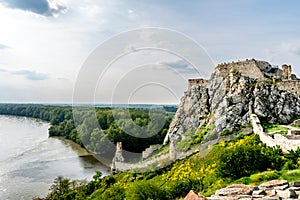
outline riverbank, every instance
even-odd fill
[[[95,156],[95,155],[89,152],[84,148],[82,147],[78,144],[74,142],[73,141],[60,136],[55,136],[51,138],[56,138],[60,140],[67,145],[71,147],[74,152],[76,152],[79,157],[91,156]]]
[[[48,138],[48,133],[49,123],[39,120],[31,118],[1,115],[0,120],[0,199],[31,199],[37,196],[46,196],[52,183],[57,176],[62,176],[74,179],[84,179],[88,181],[92,179],[96,171],[100,171],[105,175],[110,175],[110,169],[101,163],[78,145],[68,140],[52,137]]]

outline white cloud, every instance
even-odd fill
[[[9,47],[3,44],[0,44],[0,51],[1,49],[5,49],[9,48]]]
[[[17,70],[19,71],[10,72],[14,75],[19,75],[23,76],[29,80],[45,80],[49,78],[49,76],[48,75],[44,73],[40,73],[35,71],[27,70]]]
[[[65,12],[67,8],[64,6],[57,3],[56,0],[38,0],[40,1],[32,0],[25,0],[27,1],[21,0],[0,0],[0,4],[2,1],[2,4],[10,8],[17,9],[34,13],[45,16],[56,16],[60,14]]]
[[[161,64],[168,66],[176,70],[177,70],[182,73],[196,73],[194,74],[198,73],[196,69],[191,66],[190,65],[190,64],[183,60],[176,60],[178,61],[166,62],[162,62]]]
[[[17,98],[22,99],[23,95],[28,95],[28,99],[49,99],[49,101],[70,100],[72,91],[72,85],[76,80],[77,73],[87,57],[98,45],[115,35],[130,30],[143,27],[159,27],[173,29],[184,33],[195,40],[206,49],[211,57],[218,62],[222,62],[248,58],[255,58],[269,61],[274,64],[280,65],[284,63],[293,64],[295,72],[300,74],[300,70],[296,64],[300,63],[299,26],[299,13],[296,5],[267,1],[254,1],[238,2],[234,1],[218,2],[217,6],[215,2],[192,1],[188,2],[176,1],[165,1],[91,0],[74,1],[70,0],[41,0],[39,5],[33,4],[33,0],[12,0],[10,6],[16,9],[9,9],[3,5],[4,0],[0,0],[0,39],[0,59],[1,69],[9,71],[22,71],[26,65],[28,72],[48,75],[48,79],[42,80],[38,86],[34,85],[35,81],[29,80],[23,75],[12,75],[4,71],[0,73],[0,85],[8,85],[10,95],[6,95],[6,101],[11,95],[11,101]],[[130,70],[130,64],[138,65],[149,64],[158,65],[162,63],[168,64],[180,70],[191,70],[190,66],[180,63],[184,58],[162,54],[158,54],[144,53],[152,58],[156,58],[154,61],[137,54],[128,57],[115,69],[116,73],[107,77],[108,80],[116,80]],[[181,51],[193,58],[198,56],[197,67],[202,70],[200,76],[204,75],[209,76],[213,67],[194,51],[178,42],[173,44],[173,48]],[[128,49],[137,48],[139,44],[135,41],[140,37],[148,38],[148,43],[163,46],[171,45],[162,40],[153,41],[151,33],[145,31],[142,35],[132,38]],[[119,47],[119,44],[114,44],[108,51]],[[280,12],[283,7],[290,12]],[[152,68],[158,71],[164,67]],[[61,84],[69,87],[60,88]],[[178,93],[183,93],[183,86]],[[252,9],[260,6],[261,9]],[[23,88],[26,93],[20,92]],[[184,78],[189,78],[187,73]],[[172,36],[166,34],[166,38]],[[64,77],[62,79],[52,77]],[[176,79],[170,79],[170,83]]]

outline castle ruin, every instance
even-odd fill
[[[114,171],[117,169],[116,164],[116,163],[120,162],[124,162],[125,159],[124,158],[122,154],[122,142],[117,142],[116,145],[116,150],[115,155],[112,161],[111,168],[111,170],[113,173],[117,171]]]
[[[291,74],[292,70],[291,65],[288,65],[284,64],[283,66],[282,64],[283,75],[283,79],[289,80],[293,79],[291,78],[292,76],[292,72]]]
[[[253,59],[247,59],[242,61],[226,63],[222,63],[218,65],[215,69],[216,73],[218,73],[221,77],[225,78],[229,76],[230,74],[239,73],[244,76],[246,76],[254,79],[263,80],[269,79],[276,80],[281,80],[277,81],[277,85],[280,90],[285,90],[295,94],[300,95],[300,81],[295,74],[292,74],[292,69],[291,65],[283,64],[281,69],[277,66],[272,65],[265,61],[260,61]],[[189,87],[196,85],[204,86],[208,81],[203,79],[188,79]]]

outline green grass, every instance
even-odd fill
[[[194,147],[202,142],[206,135],[214,135],[213,131],[215,127],[215,124],[212,124],[209,126],[205,124],[200,128],[201,129],[197,132],[193,129],[188,130],[186,133],[184,133],[185,138],[177,143],[177,150],[180,151],[186,151]]]
[[[297,181],[299,181],[300,179],[300,169],[297,169],[293,170],[283,171],[281,177],[286,180],[290,182]]]
[[[188,136],[189,137],[187,137],[179,142],[178,143],[176,149],[179,151],[186,151],[190,149],[193,143],[193,138]]]
[[[140,173],[132,171],[132,173],[124,172],[98,179],[89,183],[89,187],[78,189],[78,192],[83,191],[81,200],[86,199],[113,199],[124,199],[124,195],[128,199],[146,199],[141,197],[145,194],[154,195],[164,193],[164,199],[179,199],[185,197],[190,190],[196,191],[205,196],[210,196],[214,194],[216,190],[223,188],[234,183],[240,183],[254,185],[258,185],[263,182],[275,179],[283,179],[289,181],[296,181],[300,180],[300,153],[296,152],[286,155],[282,154],[278,149],[267,147],[259,141],[258,135],[253,135],[247,136],[240,134],[234,140],[226,142],[221,142],[203,151],[200,151],[185,159],[177,161],[165,168],[160,169],[154,165],[149,167],[157,170]],[[248,171],[248,174],[244,173],[237,177],[232,175],[236,175],[238,171],[243,172]],[[162,152],[168,149],[168,147],[164,147]],[[296,169],[288,171],[285,169]],[[138,195],[133,197],[132,193]],[[256,165],[256,169],[251,167]],[[242,178],[239,177],[246,176]]]
[[[244,177],[233,182],[234,183],[251,185],[255,185],[257,186],[265,182],[272,180],[287,180],[288,182],[299,181],[300,179],[300,169],[294,169],[296,170],[291,170],[273,171],[267,171],[254,174],[248,177]]]
[[[153,155],[146,159],[144,160],[150,160],[154,158],[158,157],[165,154],[168,154],[170,149],[169,145],[164,145],[166,146],[163,146],[159,148],[159,152]]]
[[[280,125],[276,124],[267,124],[263,125],[263,128],[265,132],[269,132],[282,131],[286,131],[286,133],[289,129],[286,128]]]

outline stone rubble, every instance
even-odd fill
[[[199,194],[192,190],[188,193],[188,195],[183,199],[186,200],[207,200],[207,198]]]
[[[300,182],[289,182],[285,180],[274,180],[263,183],[258,186],[252,186],[241,184],[234,184],[216,191],[215,194],[210,197],[204,197],[197,193],[192,191],[186,196],[184,200],[200,200],[204,199],[213,200],[248,200],[259,199],[270,200],[293,199],[300,199]]]

